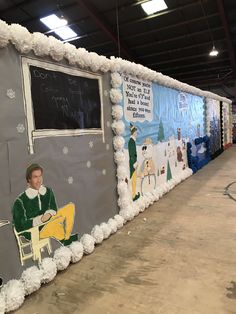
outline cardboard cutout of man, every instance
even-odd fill
[[[136,141],[137,135],[137,129],[134,125],[130,124],[130,128],[131,134],[128,144],[129,157],[130,177],[132,185],[132,197],[134,201],[138,199],[140,197],[140,193],[136,194],[136,190],[137,174],[137,169],[138,165],[137,158]]]
[[[52,189],[43,185],[43,168],[37,164],[32,164],[27,168],[26,173],[27,189],[17,197],[13,205],[12,211],[13,217],[13,224],[17,232],[27,231],[22,234],[26,239],[30,240],[32,235],[26,230],[39,225],[39,239],[50,238],[54,238],[60,241],[62,244],[67,245],[77,239],[77,234],[71,235],[74,222],[75,208],[74,204],[70,203],[58,210],[53,190]]]

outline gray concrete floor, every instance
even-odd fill
[[[84,258],[78,264],[70,266],[66,271],[59,273],[53,282],[42,287],[39,291],[28,297],[17,314],[65,314],[127,313],[170,314],[229,314],[236,313],[236,202],[223,195],[224,187],[236,179],[236,146],[227,151],[196,174],[177,187],[129,223],[121,230],[97,247],[93,254]]]

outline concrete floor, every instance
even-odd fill
[[[157,314],[231,314],[236,313],[236,202],[223,195],[224,187],[236,179],[236,146],[227,151],[196,174],[177,187],[129,223],[121,230],[97,247],[93,254],[82,259],[80,263],[71,266],[64,272],[60,272],[52,283],[44,286],[36,293],[28,297],[17,314],[53,314],[57,313],[76,314],[140,313]]]

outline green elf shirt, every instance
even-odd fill
[[[135,141],[131,136],[130,139],[128,143],[129,158],[130,174],[130,178],[131,178],[135,170],[134,165],[137,161],[137,156],[136,145]]]
[[[29,229],[34,226],[42,224],[42,219],[41,221],[42,216],[46,213],[53,215],[55,215],[57,211],[57,207],[54,195],[52,189],[44,186],[41,186],[39,190],[37,190],[30,188],[26,189],[23,193],[18,196],[13,205],[12,211],[13,217],[13,223],[15,228],[17,232],[20,232]],[[30,232],[26,232],[21,235],[30,240]]]

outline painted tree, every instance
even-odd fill
[[[161,119],[160,121],[158,135],[158,141],[160,142],[164,141],[164,129],[163,124]]]
[[[171,168],[170,167],[169,161],[168,159],[167,170],[167,181],[171,180],[172,178]]]

